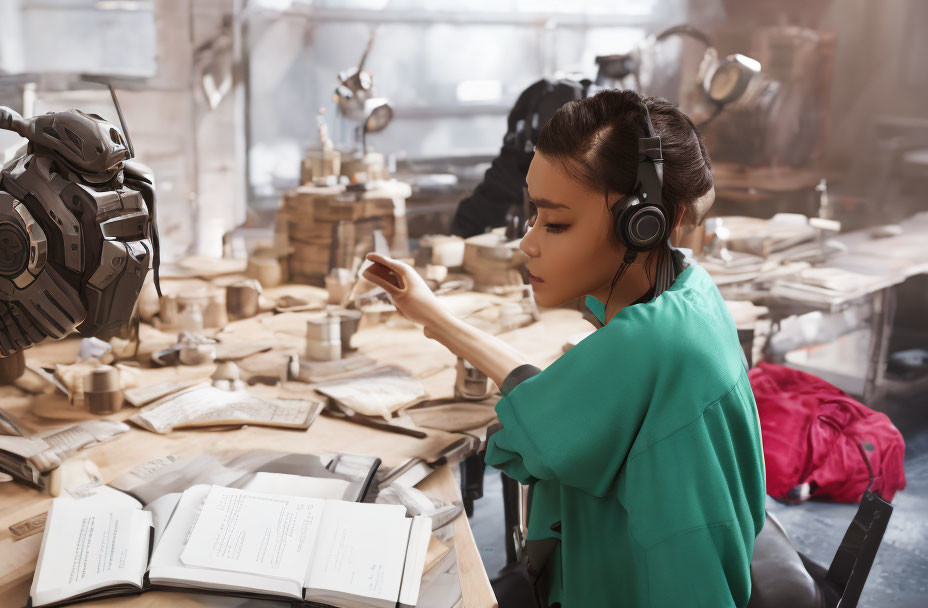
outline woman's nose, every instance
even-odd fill
[[[527,255],[531,257],[538,257],[538,248],[533,235],[534,231],[534,227],[529,227],[525,235],[521,240],[519,246],[522,251]]]

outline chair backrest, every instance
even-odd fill
[[[862,498],[859,507],[835,555],[825,578],[825,583],[833,588],[841,597],[836,608],[853,608],[857,606],[864,584],[868,576],[893,510],[893,505],[867,489]]]
[[[826,599],[820,586],[807,568],[801,556],[795,549],[782,526],[773,514],[767,511],[765,525],[756,538],[750,568],[752,588],[751,595],[747,608],[827,608]]]

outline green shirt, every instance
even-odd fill
[[[499,400],[496,409],[502,428],[489,438],[485,460],[524,484],[533,484],[528,539],[558,538],[561,542],[550,559],[549,603],[561,602],[563,608],[598,607],[746,607],[751,592],[750,569],[754,540],[764,524],[765,474],[759,421],[734,323],[722,298],[706,271],[693,263],[678,276],[672,287],[651,301],[627,307],[543,371],[519,383]],[[586,304],[603,322],[603,304],[589,297]]]

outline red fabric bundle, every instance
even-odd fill
[[[778,499],[796,501],[812,498],[843,502],[859,503],[869,481],[868,463],[874,479],[871,490],[890,502],[896,491],[905,488],[904,461],[904,442],[900,433],[885,414],[874,411],[853,399],[841,390],[813,375],[783,366],[762,362],[749,372],[761,423],[766,470],[767,494]]]

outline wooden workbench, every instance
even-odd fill
[[[108,483],[141,463],[170,454],[183,458],[228,450],[269,449],[299,453],[345,452],[380,456],[386,466],[393,466],[412,456],[429,457],[460,438],[457,434],[425,429],[429,437],[420,439],[361,426],[321,415],[306,432],[256,427],[219,432],[183,430],[160,436],[135,427],[113,440],[80,452],[78,457],[94,461]],[[47,511],[52,497],[17,483],[1,483],[0,488],[0,606],[25,606],[41,541],[41,533],[14,542],[8,526]],[[359,331],[354,342],[361,352],[379,360],[403,365],[423,381],[431,399],[449,396],[453,387],[455,357],[437,342],[424,338],[420,327],[379,325]],[[541,322],[499,336],[523,352],[529,361],[544,368],[561,355],[561,347],[569,336],[592,328],[576,310],[543,309]],[[471,607],[496,606],[496,602],[466,517],[460,515],[453,524],[464,606]],[[0,403],[9,412],[36,432],[64,426],[63,420],[48,420],[34,415],[38,403],[17,389],[0,386]],[[176,606],[200,606],[205,595],[150,592],[139,596],[82,604],[108,606],[156,606],[169,601]],[[460,503],[461,497],[449,462],[420,484],[419,489],[436,498]],[[72,362],[77,352],[78,339],[41,344],[27,353],[27,362],[46,364],[56,361]],[[128,407],[108,419],[125,419],[135,411]],[[64,397],[44,396],[35,399],[64,401]],[[282,340],[294,337],[280,334]],[[179,373],[190,369],[178,368]]]

